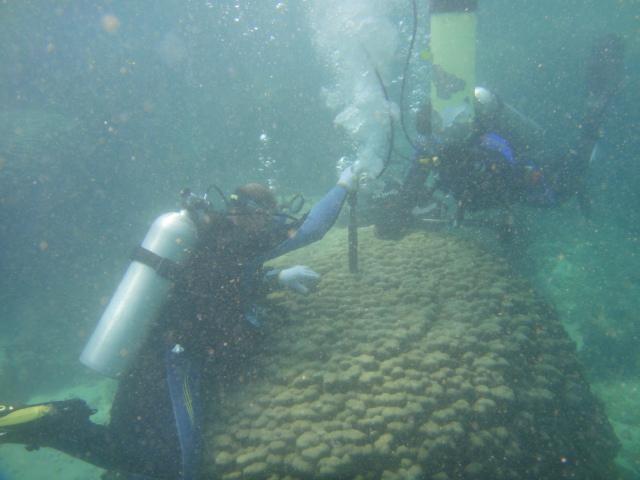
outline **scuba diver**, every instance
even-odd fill
[[[188,191],[183,192],[183,210],[163,215],[155,221],[140,247],[134,253],[129,267],[81,356],[81,361],[95,370],[118,378],[118,386],[107,426],[94,423],[88,418],[95,412],[80,398],[19,407],[0,405],[0,443],[24,444],[28,449],[50,447],[131,479],[194,479],[197,475],[201,450],[202,389],[209,388],[213,393],[205,398],[212,403],[216,384],[235,383],[246,374],[243,364],[259,346],[261,317],[257,302],[269,291],[281,286],[304,294],[319,281],[319,275],[307,267],[299,265],[281,270],[263,268],[264,262],[321,239],[335,222],[348,194],[357,188],[357,167],[349,166],[342,171],[338,182],[303,218],[296,218],[279,206],[272,192],[265,186],[253,183],[240,187],[227,199],[225,211],[214,210],[206,196],[200,197]],[[303,207],[288,208],[291,213]]]
[[[463,222],[465,212],[497,208],[504,210],[506,219],[500,230],[506,239],[511,237],[513,218],[511,207],[517,203],[540,207],[555,207],[576,196],[583,213],[589,218],[590,202],[584,184],[589,164],[601,134],[600,130],[609,104],[621,87],[624,74],[624,45],[617,35],[608,35],[595,42],[587,66],[585,109],[579,128],[578,144],[552,161],[553,154],[547,152],[542,128],[485,88],[475,86],[475,11],[478,1],[431,0],[431,96],[421,107],[416,116],[417,142],[407,137],[415,151],[411,167],[400,185],[388,181],[384,191],[373,198],[372,215],[376,233],[380,238],[398,238],[416,221],[412,211],[417,205],[426,210],[446,210],[446,205],[435,193],[444,193],[455,200],[454,226]]]

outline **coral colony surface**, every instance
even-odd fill
[[[307,264],[323,275],[317,290],[306,296],[283,292],[272,294],[261,343],[245,372],[221,382],[207,399],[205,469],[216,479],[436,479],[593,479],[616,478],[612,464],[619,446],[601,405],[593,396],[576,359],[575,349],[551,308],[540,299],[525,281],[514,275],[504,261],[478,248],[471,242],[440,233],[413,233],[398,241],[377,240],[370,229],[360,229],[360,274],[348,273],[345,230],[337,230],[315,245],[279,259],[276,265]]]

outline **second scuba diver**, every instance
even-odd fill
[[[239,188],[229,197],[225,213],[208,209],[206,199],[185,193],[186,211],[161,217],[152,227],[141,247],[134,254],[132,263],[81,358],[83,362],[100,371],[117,375],[119,382],[108,425],[93,424],[89,418],[95,412],[83,400],[75,399],[18,407],[2,405],[0,411],[0,443],[25,444],[28,449],[51,447],[110,471],[121,472],[133,479],[194,479],[197,475],[201,445],[202,387],[226,379],[243,377],[242,362],[258,346],[260,317],[257,303],[264,294],[279,285],[304,293],[319,280],[319,275],[302,265],[280,270],[263,268],[263,263],[322,238],[335,222],[348,194],[358,188],[354,167],[347,167],[334,187],[302,219],[294,219],[280,210],[272,191],[259,184],[249,184]],[[176,229],[176,216],[185,214],[195,222],[197,242],[182,266],[158,255],[158,228],[171,235]],[[153,285],[168,284],[158,315],[150,321],[148,332],[141,336],[134,331],[154,293],[137,283],[145,274]],[[120,347],[114,351],[112,345],[127,344],[136,335],[143,339],[137,352]],[[189,231],[182,228],[181,233],[171,240],[172,248],[184,244]],[[145,298],[136,298],[131,292],[144,292]]]
[[[503,208],[508,212],[511,206],[518,203],[541,207],[556,207],[576,195],[584,215],[589,216],[590,202],[585,191],[584,181],[592,154],[600,136],[600,131],[608,105],[621,87],[624,70],[624,46],[620,38],[614,35],[607,35],[594,44],[587,66],[585,109],[579,128],[578,143],[554,161],[548,161],[542,129],[485,88],[475,88],[475,117],[471,133],[466,138],[455,141],[442,141],[432,128],[430,102],[425,102],[417,116],[416,126],[419,136],[413,162],[400,187],[393,186],[379,196],[374,206],[377,236],[388,238],[400,236],[413,222],[412,209],[422,201],[426,203],[436,189],[451,195],[456,203],[455,222],[462,222],[465,212],[493,208]],[[435,177],[429,189],[425,189],[425,183],[431,174]]]

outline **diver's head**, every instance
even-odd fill
[[[485,87],[477,86],[474,90],[476,112],[480,115],[486,118],[490,118],[497,114],[500,109],[500,101],[496,95]]]
[[[268,233],[272,226],[274,217],[278,212],[278,206],[276,198],[270,189],[262,184],[254,183],[249,183],[237,188],[229,197],[228,202],[228,219],[250,237]]]

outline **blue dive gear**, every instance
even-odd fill
[[[200,424],[202,408],[200,394],[200,373],[195,367],[188,356],[180,345],[176,344],[166,355],[166,366],[167,380],[181,451],[181,469],[180,480],[192,480],[196,478],[198,468],[202,451],[201,424]]]
[[[516,167],[516,161],[510,145],[508,141],[496,133],[487,133],[481,137],[480,145],[484,148],[495,151],[500,153],[511,167]]]
[[[552,189],[547,183],[543,170],[533,162],[527,159],[522,160],[514,155],[513,150],[509,142],[505,138],[495,133],[491,132],[481,136],[480,141],[480,146],[487,150],[499,153],[507,166],[507,170],[502,172],[504,177],[510,177],[505,179],[513,188],[518,188],[522,181],[524,182],[524,196],[523,200],[528,204],[541,207],[547,207],[557,205],[557,197]]]

